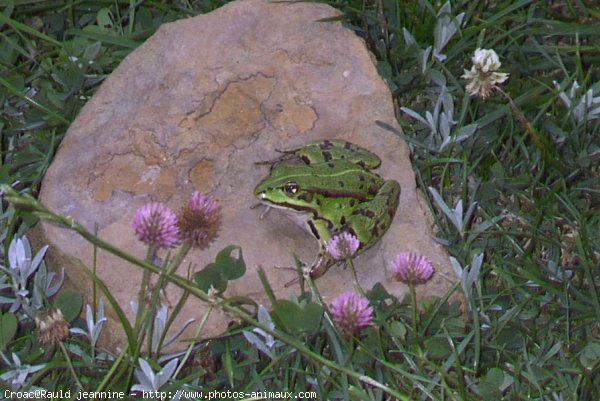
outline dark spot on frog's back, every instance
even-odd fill
[[[340,220],[340,224],[343,225],[347,224],[346,223],[346,219],[345,216],[342,216]]]
[[[332,142],[328,140],[324,140],[319,146],[321,149],[326,150],[324,149],[329,149],[333,147],[333,143]]]
[[[329,161],[332,160],[332,153],[328,151],[326,151],[322,152],[322,153],[325,161]]]
[[[342,181],[338,181],[338,183],[341,189],[342,188],[344,187],[344,182]]]
[[[379,230],[377,226],[374,226],[371,232],[372,234],[372,236],[377,237],[379,234]]]
[[[376,214],[372,211],[367,209],[357,209],[352,213],[356,215],[358,215],[356,214],[367,216],[365,217],[373,218],[375,215]]]
[[[358,177],[359,181],[361,181],[361,182],[365,180],[365,176],[361,174],[359,174]]]
[[[334,168],[335,167],[334,163],[327,163],[327,166],[331,168]]]
[[[353,146],[353,144],[349,142],[345,142],[344,147],[344,148],[348,150],[352,150]]]
[[[310,165],[310,159],[306,156],[302,156],[301,158],[304,163],[308,165]]]
[[[352,198],[349,202],[350,207],[354,207],[356,203],[357,202],[353,199]]]

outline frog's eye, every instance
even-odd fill
[[[296,194],[297,193],[299,189],[299,185],[296,182],[290,181],[284,186],[284,190],[288,193],[292,194]]]

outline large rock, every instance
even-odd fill
[[[273,2],[262,0],[244,0],[228,4],[212,13],[163,25],[158,32],[124,60],[82,110],[66,136],[44,180],[40,199],[51,209],[70,215],[91,230],[97,224],[99,236],[143,258],[145,247],[135,239],[129,222],[137,208],[149,201],[163,201],[177,211],[196,189],[215,196],[222,206],[222,225],[218,239],[207,251],[191,251],[178,273],[185,274],[190,262],[198,270],[213,260],[217,252],[231,243],[242,245],[249,272],[227,288],[226,296],[244,295],[264,304],[268,303],[256,273],[256,266],[263,266],[279,298],[298,288],[283,288],[296,273],[272,268],[276,265],[294,265],[293,253],[310,263],[317,249],[316,241],[302,228],[293,224],[284,211],[273,210],[261,221],[253,193],[254,185],[269,172],[267,167],[254,164],[277,156],[276,150],[323,138],[342,138],[366,147],[381,156],[384,164],[377,170],[383,177],[396,179],[402,186],[401,203],[392,226],[381,242],[355,259],[359,279],[366,290],[379,281],[391,292],[403,297],[408,287],[392,280],[388,264],[399,251],[414,250],[428,255],[437,269],[433,280],[419,289],[420,296],[445,294],[454,276],[445,251],[431,239],[429,214],[420,204],[406,144],[391,133],[375,126],[376,119],[395,126],[393,103],[386,83],[381,79],[362,40],[339,23],[318,21],[336,15],[336,10],[324,4]],[[53,251],[54,266],[66,266],[69,279],[79,288],[89,288],[89,282],[72,262],[71,255],[92,266],[93,248],[71,231],[43,221],[40,232]],[[122,306],[136,299],[142,271],[102,251],[97,256],[97,272]],[[336,266],[316,282],[326,302],[341,292],[354,289],[350,271]],[[214,312],[202,336],[213,336],[225,331],[229,318],[220,312]],[[200,320],[207,309],[197,300],[189,300],[178,321],[191,317]],[[174,304],[180,290],[168,285],[167,298]],[[117,346],[122,338],[114,333],[108,345]]]

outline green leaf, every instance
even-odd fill
[[[43,113],[47,114],[52,117],[66,124],[70,124],[70,121],[65,118],[61,115],[45,106],[45,105],[26,95],[22,93],[9,82],[0,76],[0,86],[4,86],[7,90],[28,103]]]
[[[443,359],[447,357],[452,354],[452,349],[447,338],[443,337],[432,337],[427,339],[425,345],[427,352],[428,357],[432,359],[439,360]]]
[[[392,68],[390,64],[386,61],[382,60],[377,63],[377,70],[380,75],[384,78],[390,81],[392,80]]]
[[[0,349],[4,350],[9,342],[13,339],[17,331],[18,326],[18,322],[16,317],[14,314],[6,313],[4,314],[0,314]]]
[[[323,306],[313,302],[308,303],[301,306],[289,300],[277,300],[273,305],[273,310],[277,318],[276,320],[282,324],[289,332],[297,334],[313,334],[319,329],[321,320],[323,315]]]
[[[103,8],[98,11],[96,20],[98,25],[99,26],[104,29],[110,30],[114,26],[112,14],[109,8]]]
[[[56,297],[53,302],[53,307],[61,310],[64,316],[66,321],[71,322],[79,316],[82,309],[83,302],[83,298],[81,293],[73,290],[62,290]]]
[[[465,321],[463,319],[459,318],[447,318],[444,322],[444,326],[450,334],[459,335],[464,334],[466,327]]]
[[[401,340],[405,339],[407,333],[407,329],[406,325],[399,321],[393,321],[390,325],[390,329],[393,335]]]
[[[476,385],[476,390],[478,395],[483,399],[490,399],[488,400],[497,399],[501,399],[502,395],[498,388],[493,384],[485,381]]]
[[[506,373],[501,369],[497,368],[491,368],[487,373],[486,377],[486,381],[491,384],[498,388],[501,392],[505,390],[513,384],[515,380],[511,376]]]
[[[376,303],[383,302],[390,298],[391,296],[389,293],[381,283],[377,282],[372,288],[372,289],[368,291],[368,297],[371,302]]]
[[[214,264],[209,264],[202,270],[194,274],[194,279],[200,289],[205,292],[208,293],[211,288],[219,292],[219,293],[225,291],[227,284],[227,280],[223,278],[220,271],[216,268]]]
[[[240,246],[234,245],[230,245],[218,253],[215,260],[215,264],[220,268],[223,269],[223,276],[230,280],[238,279],[243,276],[246,270],[246,266],[242,254],[242,250]],[[230,256],[234,250],[239,250],[239,255],[237,258]]]
[[[492,368],[487,372],[486,379],[489,383],[493,383],[499,387],[502,383],[504,378],[504,373],[501,369],[497,368]]]
[[[79,37],[86,38],[96,41],[100,41],[103,45],[110,44],[129,49],[134,49],[139,46],[139,42],[132,40],[126,37],[116,36],[110,35],[101,30],[102,29],[97,26],[88,25],[83,29],[69,29],[65,31],[65,35],[71,35]]]
[[[220,293],[225,291],[227,287],[228,281],[237,279],[243,276],[246,270],[246,266],[243,258],[241,246],[231,245],[226,247],[217,254],[214,263],[208,264],[205,268],[194,275],[194,280],[203,291],[207,292],[212,288]],[[236,249],[239,253],[238,257],[231,256]]]
[[[226,371],[230,387],[235,387],[233,365],[234,367],[234,359],[231,350],[231,345],[229,340],[226,340],[226,348],[222,358],[223,364]]]
[[[587,369],[592,369],[600,363],[600,342],[592,342],[584,347],[581,351],[579,355],[579,359],[582,365]]]
[[[476,385],[476,393],[483,399],[501,399],[503,391],[504,391],[514,383],[514,379],[499,368],[491,368],[486,375],[486,379]]]
[[[83,54],[83,58],[90,61],[95,59],[101,50],[102,44],[100,41],[94,41],[93,43],[88,45],[85,49]]]
[[[26,34],[37,37],[43,40],[48,42],[57,47],[61,47],[63,45],[59,41],[25,24],[13,19],[8,18],[8,14],[0,12],[0,26],[6,24],[13,28],[15,31],[19,31]]]
[[[36,215],[31,212],[26,211],[22,210],[19,215],[22,219],[24,224],[28,227],[33,227],[39,220],[39,219]]]
[[[268,280],[264,270],[261,266],[257,266],[257,272],[266,294],[270,302],[273,303],[275,302],[276,298],[272,288]]]

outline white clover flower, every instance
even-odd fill
[[[508,73],[501,73],[496,71],[501,67],[501,63],[497,54],[493,49],[485,49],[477,48],[472,59],[473,65],[470,70],[464,70],[464,74],[461,78],[471,81],[467,84],[466,89],[469,95],[479,97],[483,99],[487,98],[495,87],[508,79]]]
[[[472,59],[474,66],[478,66],[483,72],[489,72],[496,71],[500,68],[501,64],[498,56],[496,52],[492,49],[483,49],[477,48]]]

